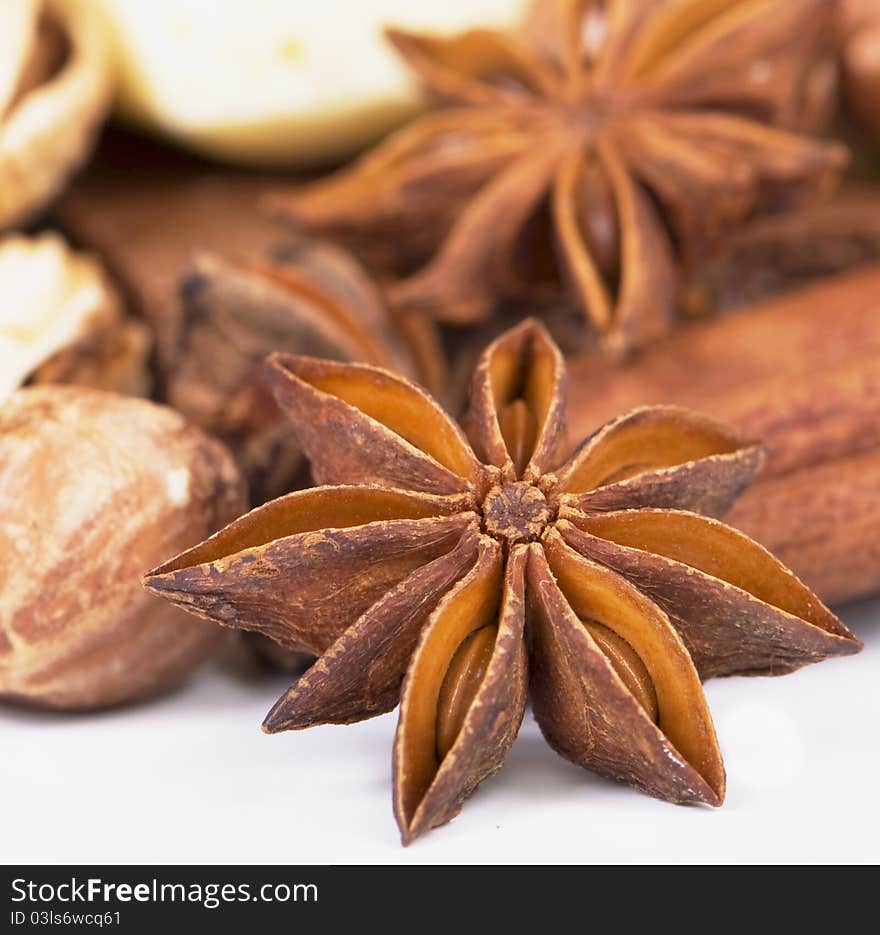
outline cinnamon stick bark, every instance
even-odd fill
[[[762,476],[726,518],[773,551],[827,601],[837,603],[880,592],[880,265],[837,277],[712,322],[691,326],[644,351],[624,367],[614,366],[597,355],[584,355],[570,362],[571,436],[577,437],[596,428],[617,413],[642,404],[674,403],[689,406],[721,419],[768,445],[769,458]]]

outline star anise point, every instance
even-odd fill
[[[522,721],[527,696],[548,743],[567,759],[671,801],[719,805],[725,796],[724,770],[700,680],[718,675],[786,672],[827,657],[857,652],[861,645],[809,589],[767,551],[719,519],[753,477],[761,462],[761,447],[705,417],[677,407],[643,407],[610,422],[568,456],[564,443],[564,364],[543,326],[529,321],[491,343],[475,368],[466,436],[425,392],[410,382],[378,368],[275,355],[271,367],[279,402],[292,418],[321,486],[273,500],[147,576],[147,587],[194,612],[229,626],[254,630],[321,656],[272,709],[263,728],[272,733],[324,723],[348,723],[401,707],[394,752],[394,807],[404,843],[454,816],[477,785],[500,767]]]

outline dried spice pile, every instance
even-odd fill
[[[394,752],[394,807],[404,843],[454,816],[477,784],[500,767],[519,729],[528,696],[549,745],[566,758],[670,801],[722,804],[725,773],[699,680],[722,674],[782,674],[830,656],[857,652],[861,644],[788,569],[743,534],[709,517],[723,514],[751,480],[763,462],[761,449],[686,409],[640,408],[609,423],[562,461],[565,373],[561,355],[541,327],[528,321],[487,348],[473,377],[465,435],[419,387],[378,368],[276,354],[271,363],[278,401],[291,417],[320,487],[271,501],[155,570],[145,579],[149,590],[209,620],[265,634],[283,645],[321,653],[319,660],[272,709],[263,726],[269,732],[360,720],[402,705]]]
[[[548,299],[563,287],[611,352],[621,354],[668,331],[675,316],[682,273],[702,262],[736,225],[762,212],[800,205],[833,185],[846,159],[843,148],[792,132],[820,124],[829,99],[829,55],[825,45],[835,10],[826,0],[733,0],[729,2],[637,0],[570,2],[537,2],[519,33],[471,31],[447,40],[393,30],[388,36],[428,89],[450,106],[411,124],[342,173],[275,199],[278,211],[310,227],[339,236],[381,267],[405,276],[389,288],[391,303],[461,323],[487,317],[498,298]]]
[[[862,646],[825,604],[878,593],[880,579],[880,152],[877,142],[880,15],[859,0],[533,0],[519,26],[436,36],[390,28],[387,39],[425,90],[425,111],[358,158],[326,174],[230,170],[114,127],[96,140],[113,94],[110,60],[99,24],[60,0],[4,0],[0,17],[0,551],[11,560],[0,563],[0,698],[57,709],[96,708],[151,696],[183,681],[225,641],[298,672],[317,657],[266,717],[268,733],[359,720],[401,707],[393,755],[394,808],[404,844],[453,817],[480,782],[501,767],[529,702],[551,748],[575,763],[669,801],[721,805],[727,780],[700,682],[721,674],[779,675]]]

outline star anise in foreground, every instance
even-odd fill
[[[397,308],[425,311],[438,319],[462,324],[488,316],[498,298],[555,298],[563,288],[610,351],[618,354],[665,333],[674,318],[680,272],[704,258],[736,224],[762,213],[798,205],[834,185],[845,160],[845,150],[783,129],[815,125],[815,113],[833,99],[833,67],[826,45],[835,4],[826,0],[537,0],[524,26],[511,34],[481,29],[446,38],[390,31],[388,37],[430,92],[452,106],[412,122],[350,168],[274,199],[278,212],[344,239],[377,267],[394,267],[406,277],[389,287],[389,298]]]
[[[452,817],[480,782],[499,768],[519,729],[528,695],[548,743],[569,760],[673,802],[722,803],[726,780],[700,678],[738,673],[780,674],[827,657],[857,652],[860,644],[810,590],[759,545],[717,520],[750,481],[762,462],[762,450],[696,413],[672,407],[640,408],[609,423],[562,461],[565,372],[562,357],[542,326],[530,320],[502,336],[483,353],[472,383],[466,436],[423,390],[378,367],[275,354],[270,367],[278,400],[293,420],[320,487],[287,495],[256,509],[146,576],[146,587],[196,614],[320,654],[320,658],[274,706],[263,726],[269,732],[356,721],[402,706],[394,749],[394,806],[404,843]]]

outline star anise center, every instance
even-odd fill
[[[483,526],[487,534],[510,545],[538,540],[546,527],[553,520],[553,513],[542,491],[531,483],[520,481],[493,486],[487,493],[482,503]]]
[[[588,150],[594,147],[602,134],[637,108],[638,103],[634,96],[611,98],[589,91],[581,92],[571,100],[556,102],[556,106],[550,109],[550,118],[573,147]]]

